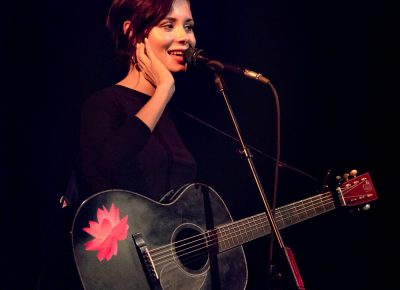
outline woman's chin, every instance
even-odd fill
[[[185,72],[187,68],[187,65],[185,64],[177,64],[169,67],[170,72],[174,73]]]

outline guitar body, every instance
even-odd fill
[[[145,245],[150,254],[151,261],[162,289],[181,290],[188,289],[245,289],[247,282],[247,265],[242,245],[215,255],[208,254],[194,255],[195,259],[187,259],[200,248],[196,249],[191,248],[191,243],[185,243],[199,238],[204,241],[204,248],[218,250],[218,246],[210,244],[206,236],[202,234],[223,224],[232,223],[232,218],[225,204],[218,194],[211,188],[203,184],[191,184],[182,188],[173,201],[167,204],[156,202],[138,194],[122,190],[109,190],[98,193],[85,200],[79,208],[74,219],[72,231],[72,238],[75,261],[84,287],[89,290],[96,289],[118,290],[129,289],[158,289],[149,282],[147,270],[143,265],[142,257],[133,238],[135,234],[140,233]],[[100,251],[91,249],[87,245],[96,238],[87,231],[89,227],[94,229],[94,223],[100,223],[105,210],[110,212],[113,206],[117,210],[121,223],[115,229],[116,234],[105,241],[99,246],[99,242],[92,242],[98,249],[105,245],[112,245],[99,256]]]

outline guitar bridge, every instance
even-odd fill
[[[154,264],[145,242],[141,233],[137,233],[133,235],[132,236],[133,240],[144,271],[146,275],[149,285],[150,289],[155,290],[162,290],[162,289],[158,275]]]

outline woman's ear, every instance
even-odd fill
[[[124,34],[125,36],[128,32],[129,30],[129,34],[128,37],[131,37],[132,35],[131,21],[130,20],[126,20],[125,22],[124,20],[123,27],[122,26]]]

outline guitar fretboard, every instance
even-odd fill
[[[218,242],[218,251],[221,252],[225,251],[271,233],[271,228],[265,213],[261,213],[235,222],[217,227],[216,231]],[[331,192],[327,192],[299,201],[280,207],[275,210],[275,221],[279,229],[285,228],[289,226],[330,211],[336,208]]]

